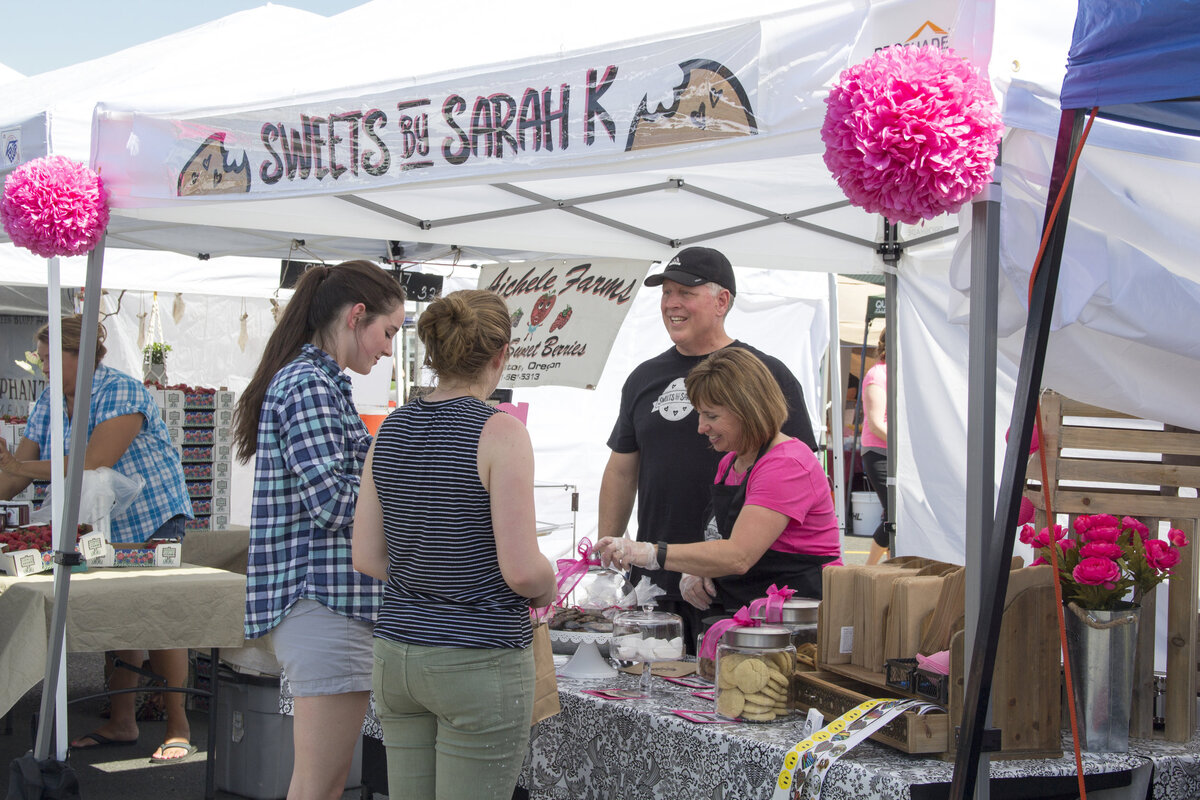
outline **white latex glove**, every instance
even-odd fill
[[[602,565],[623,570],[636,566],[649,571],[658,569],[657,556],[657,547],[655,543],[638,541],[627,538],[603,537],[598,542],[595,549],[599,553]]]
[[[715,586],[712,579],[683,573],[679,584],[682,598],[700,610],[708,609],[715,597]]]

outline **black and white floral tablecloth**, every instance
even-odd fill
[[[801,720],[770,724],[696,724],[672,713],[674,709],[711,710],[712,703],[692,696],[690,690],[657,680],[663,695],[654,699],[604,700],[581,692],[607,686],[636,689],[637,678],[622,675],[599,683],[559,678],[562,713],[535,726],[520,782],[534,800],[634,800],[692,798],[700,800],[769,800],[786,752],[801,739]],[[868,740],[839,760],[827,774],[822,800],[910,800],[917,786],[951,783],[954,763],[905,754]],[[1136,740],[1129,754],[1084,754],[1084,774],[1132,773],[1156,752],[1164,754],[1155,763],[1153,796],[1158,800],[1192,800],[1200,796],[1197,741],[1177,745]],[[995,761],[990,766],[991,779],[1073,778],[1076,769],[1069,740],[1064,741],[1064,758]]]

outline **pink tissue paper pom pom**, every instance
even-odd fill
[[[48,156],[22,164],[7,177],[0,206],[0,221],[13,242],[45,258],[80,255],[91,251],[100,240],[109,221],[107,194],[99,175],[87,167],[62,156]]]
[[[991,178],[1003,126],[989,83],[972,64],[952,51],[931,46],[891,46],[878,51],[861,63],[842,72],[826,99],[827,109],[821,135],[826,146],[824,161],[850,202],[870,212],[883,214],[890,220],[911,224],[959,209],[980,191]]]

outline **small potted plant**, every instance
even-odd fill
[[[167,344],[160,342],[152,342],[143,348],[144,362],[143,360],[144,379],[149,382],[154,382],[164,386],[167,382],[166,365],[167,357],[172,348]]]

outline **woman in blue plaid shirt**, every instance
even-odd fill
[[[88,440],[84,456],[84,469],[109,467],[129,477],[141,476],[146,483],[131,505],[109,521],[109,540],[120,543],[141,543],[153,538],[182,538],[185,520],[193,517],[179,456],[171,444],[158,406],[139,380],[100,363],[106,354],[104,326],[98,326],[88,420]],[[48,387],[35,403],[14,456],[0,439],[0,497],[10,497],[33,481],[51,479],[50,394]],[[134,693],[112,695],[110,721],[70,743],[74,749],[136,744],[139,736]],[[167,720],[166,737],[151,757],[153,763],[168,763],[195,754],[182,693],[167,692],[164,698]],[[76,315],[61,319],[64,435],[64,456],[70,437],[83,319]],[[185,687],[188,670],[186,649],[150,651],[151,670],[165,677],[170,687]],[[34,343],[42,372],[49,380],[50,350],[48,325],[37,332]],[[108,685],[111,690],[130,689],[137,685],[138,675],[120,668],[111,674]],[[141,651],[116,651],[116,657],[123,663],[141,665],[145,656]]]
[[[262,361],[238,404],[235,438],[241,460],[256,456],[247,575],[245,634],[248,639],[269,634],[294,698],[294,760],[289,800],[323,800],[341,797],[368,704],[373,660],[370,636],[382,594],[382,583],[355,572],[351,562],[351,529],[361,473],[371,438],[354,405],[347,368],[367,375],[380,358],[392,356],[392,342],[404,321],[404,292],[396,280],[370,261],[352,261],[335,266],[315,265],[302,275],[267,344]]]

